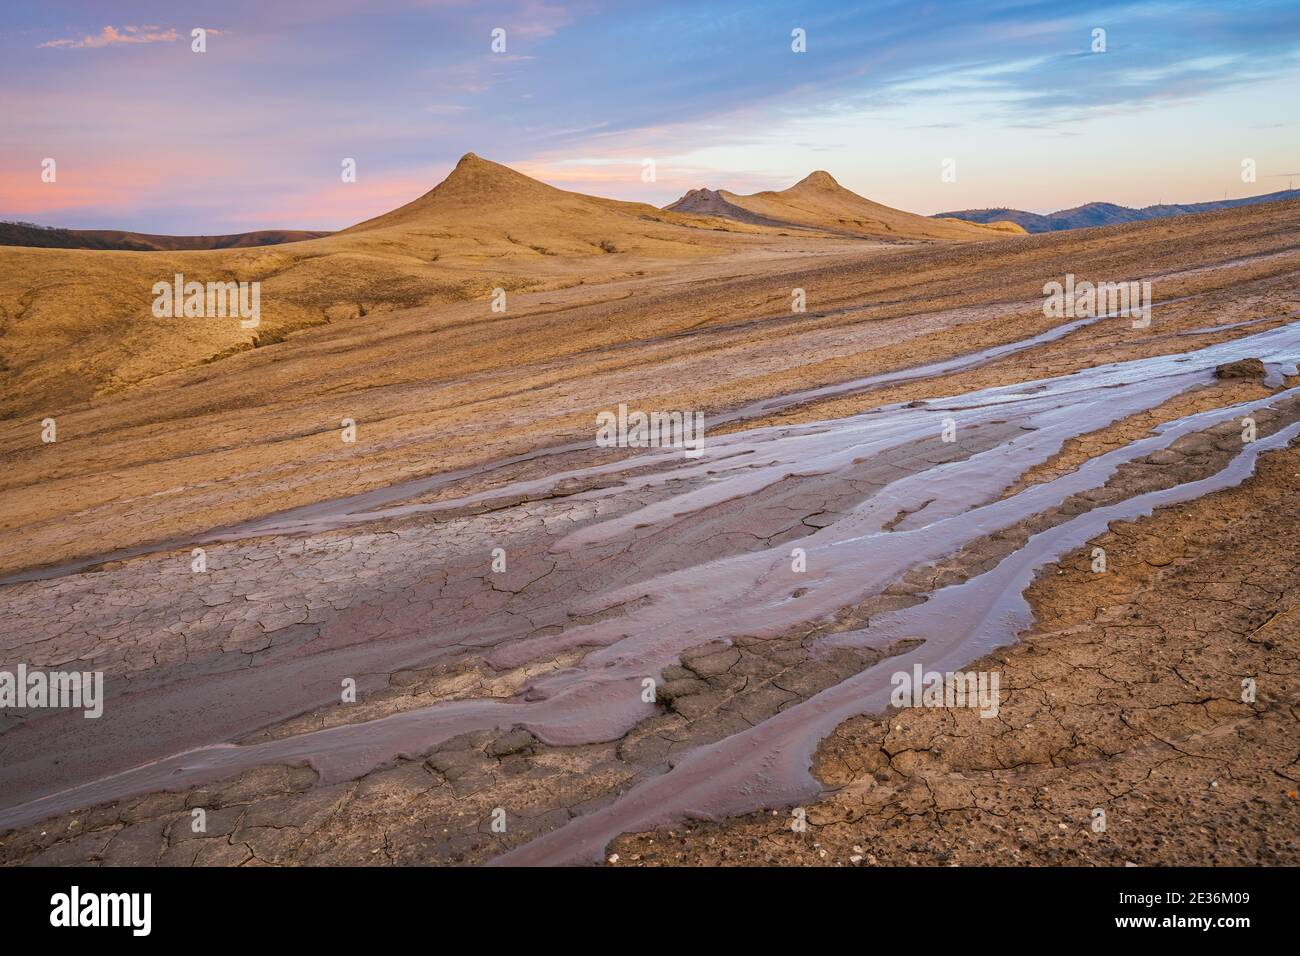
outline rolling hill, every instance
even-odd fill
[[[280,341],[300,329],[335,321],[379,321],[378,314],[395,309],[488,298],[494,289],[543,291],[670,270],[683,263],[753,249],[864,236],[968,240],[998,238],[1001,234],[987,227],[934,221],[867,202],[818,172],[785,192],[733,198],[758,211],[745,219],[704,210],[661,210],[646,204],[611,200],[558,189],[470,153],[432,190],[400,208],[322,238],[267,246],[149,251],[0,247],[0,419],[33,410],[43,414],[127,388],[154,377]],[[186,282],[260,282],[261,323],[254,329],[223,318],[160,318],[152,315],[153,286],[180,274]]]
[[[468,153],[441,184],[406,206],[338,233],[283,245],[148,251],[0,246],[0,376],[4,381],[0,418],[31,409],[52,410],[124,388],[158,375],[278,341],[297,330],[330,321],[354,319],[391,309],[487,297],[496,286],[512,291],[556,288],[630,274],[651,261],[665,263],[713,255],[775,235],[772,231],[712,218],[665,212],[648,205],[618,202],[562,191]],[[237,320],[156,318],[152,314],[153,286],[178,274],[188,281],[260,281],[261,321],[256,329],[243,329]]]

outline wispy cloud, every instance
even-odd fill
[[[280,224],[340,226],[429,187],[466,150],[519,166],[566,187],[664,204],[688,185],[726,186],[740,191],[787,186],[818,164],[884,202],[920,210],[995,204],[1056,208],[1096,197],[1148,204],[1176,189],[1190,200],[1240,187],[1239,158],[1251,156],[1263,171],[1294,167],[1300,146],[1293,91],[1300,69],[1300,4],[1284,0],[949,0],[940,5],[904,0],[824,0],[812,5],[760,0],[724,5],[675,0],[643,4],[577,0],[225,0],[222,19],[238,27],[240,43],[210,43],[206,56],[189,56],[189,28],[211,14],[199,0],[143,0],[128,26],[99,27],[98,0],[69,0],[63,6],[23,5],[0,37],[0,108],[8,123],[0,144],[0,164],[33,183],[19,188],[0,175],[0,214],[18,209],[70,225],[124,225],[120,211],[101,212],[109,198],[134,197],[129,225],[149,231],[204,231],[214,210],[261,226],[257,211],[269,208]],[[201,116],[205,135],[176,141],[176,165],[155,156],[159,117]],[[78,169],[101,194],[82,216],[65,203]],[[959,157],[962,178],[936,195],[939,158]],[[149,172],[141,182],[108,176],[108,157]],[[362,180],[345,187],[337,181],[340,158],[356,157]],[[59,184],[42,184],[35,158],[58,158]],[[658,180],[647,183],[640,174],[643,157],[656,159]],[[793,28],[806,29],[807,52],[791,50]],[[507,31],[508,52],[491,52],[495,29]],[[105,54],[53,55],[47,49],[106,49]],[[208,153],[219,161],[200,177],[194,167]],[[1106,51],[1092,52],[1098,28],[1106,30]]]
[[[535,0],[528,0],[519,12],[515,14],[513,30],[522,36],[534,39],[553,36],[563,27],[572,23],[572,14],[564,8]]]
[[[66,38],[52,40],[39,44],[39,48],[62,48],[71,49],[96,48],[119,44],[137,44],[175,41],[178,37],[177,31],[173,28],[162,29],[155,25],[146,26],[126,25],[119,28],[107,24],[97,35],[86,35],[80,38]]]

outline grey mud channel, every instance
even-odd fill
[[[326,783],[356,778],[400,756],[413,757],[466,732],[523,725],[548,744],[571,745],[620,739],[653,710],[640,697],[642,679],[658,675],[688,648],[741,636],[775,637],[798,625],[821,621],[874,595],[909,571],[951,555],[965,545],[1103,485],[1119,466],[1169,446],[1173,441],[1300,393],[1296,388],[1262,400],[1206,411],[1164,424],[1151,435],[1089,461],[1071,473],[999,498],[1027,470],[1049,459],[1070,439],[1102,428],[1212,380],[1214,366],[1245,357],[1261,357],[1274,383],[1300,359],[1300,322],[1192,352],[1103,365],[1070,374],[803,425],[758,428],[709,439],[699,460],[666,451],[566,472],[436,504],[395,504],[397,494],[325,504],[244,529],[244,533],[326,532],[359,521],[404,518],[595,476],[606,482],[575,497],[591,501],[651,491],[647,504],[580,525],[551,546],[557,553],[607,545],[689,519],[707,524],[716,506],[757,497],[781,482],[812,480],[898,448],[936,439],[950,418],[962,435],[995,428],[1003,438],[982,451],[898,477],[795,544],[807,553],[807,571],[793,573],[789,543],[709,560],[587,595],[569,610],[588,622],[495,647],[493,662],[508,667],[575,649],[589,649],[579,664],[534,680],[515,698],[454,701],[254,744],[201,746],[16,802],[0,795],[0,831],[74,809],[155,791],[184,789],[269,764],[310,764]],[[1022,594],[1037,570],[1104,530],[1107,524],[1238,484],[1251,474],[1258,454],[1287,445],[1300,431],[1300,422],[1246,446],[1218,474],[1086,512],[1042,532],[991,569],[960,584],[935,591],[920,605],[873,619],[865,630],[834,634],[825,643],[883,649],[904,637],[924,641],[733,736],[699,747],[606,805],[496,859],[510,864],[559,864],[597,860],[612,837],[688,816],[716,817],[807,800],[820,792],[809,766],[816,746],[837,724],[852,716],[886,709],[892,672],[920,663],[929,669],[955,669],[1011,641],[1032,622]],[[895,375],[935,375],[987,359],[981,355]],[[736,414],[759,416],[783,405],[777,400]]]

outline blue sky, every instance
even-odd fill
[[[0,148],[0,216],[74,227],[120,227],[152,232],[209,233],[272,227],[339,228],[413,199],[440,180],[463,152],[472,150],[564,188],[662,204],[701,184],[743,191],[784,187],[819,167],[869,198],[921,213],[1001,204],[1045,212],[1097,199],[1137,205],[1249,195],[1285,188],[1300,164],[1300,3],[1138,3],[1041,2],[857,3],[500,2],[292,0],[173,2],[13,4],[0,31],[0,74],[6,129]],[[207,53],[192,53],[190,30],[207,28]],[[341,183],[340,162],[357,159],[357,183]],[[57,160],[57,182],[41,182],[41,161]],[[806,31],[807,52],[791,51],[791,30]],[[505,29],[506,52],[491,52],[491,31]],[[1242,182],[1242,160],[1255,160],[1256,182]],[[656,182],[642,181],[642,160],[655,160]],[[956,181],[941,179],[943,160],[955,160]],[[1091,51],[1096,29],[1105,30],[1105,53]]]

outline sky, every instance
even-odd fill
[[[1300,2],[1071,3],[1066,0],[771,3],[644,0],[605,3],[537,0],[249,0],[138,2],[73,1],[9,5],[0,27],[0,218],[73,228],[118,228],[165,234],[217,234],[267,228],[337,229],[387,211],[428,191],[469,150],[565,189],[663,205],[700,185],[743,192],[786,187],[818,168],[867,198],[919,213],[1001,206],[1046,212],[1099,200],[1136,206],[1271,193],[1300,178]],[[356,182],[343,182],[343,160],[356,160]],[[206,52],[193,50],[195,28],[206,31]],[[54,182],[43,181],[44,160],[54,159]],[[1242,181],[1246,160],[1253,161],[1255,182]],[[654,181],[644,179],[645,160],[654,160]],[[492,48],[497,29],[504,31],[504,50]]]

